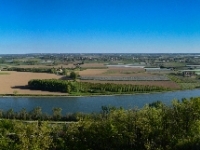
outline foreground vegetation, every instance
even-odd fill
[[[184,99],[180,102],[176,100],[172,102],[171,106],[166,106],[160,102],[156,102],[145,106],[141,109],[137,109],[125,110],[121,108],[102,107],[102,112],[98,114],[81,115],[77,116],[78,121],[76,123],[68,124],[53,124],[49,122],[40,122],[26,123],[21,121],[11,120],[6,120],[4,119],[0,120],[0,149],[5,150],[26,150],[28,149],[33,150],[37,149],[38,150],[81,150],[109,150],[120,149],[128,150],[132,149],[137,150],[156,150],[154,149],[163,150],[183,150],[200,149],[200,97],[196,98]]]
[[[62,109],[56,107],[52,108],[52,115],[50,115],[46,113],[43,112],[41,107],[37,107],[30,111],[28,111],[24,108],[23,108],[18,112],[16,112],[12,109],[6,110],[8,111],[0,110],[0,118],[5,119],[13,119],[27,121],[39,120],[42,121],[77,121],[77,116],[81,113],[69,113],[65,115],[62,115]]]

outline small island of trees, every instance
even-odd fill
[[[70,81],[54,79],[33,79],[28,82],[28,85],[30,89],[43,90],[59,92],[65,92],[73,94],[82,94],[87,93],[92,94],[120,94],[124,93],[125,94],[130,93],[153,92],[157,92],[169,90],[168,88],[161,87],[157,86],[143,85],[120,84],[108,83],[102,84],[104,83],[96,83],[84,82]]]

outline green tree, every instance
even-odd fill
[[[50,72],[54,74],[56,73],[56,69],[54,67],[50,69]]]
[[[67,93],[70,93],[71,91],[71,85],[68,84],[67,87]]]
[[[41,107],[37,107],[33,109],[31,113],[31,118],[34,120],[38,120],[42,119],[42,111]]]
[[[74,80],[76,80],[78,75],[77,74],[77,73],[73,71],[74,72],[71,72],[69,77]]]
[[[19,113],[19,119],[26,120],[28,116],[28,114],[25,108],[23,108]]]
[[[63,75],[67,76],[68,72],[68,70],[67,69],[63,69]]]
[[[15,114],[13,109],[9,109],[6,113],[8,119],[14,119],[15,118]]]
[[[53,120],[60,120],[62,116],[61,111],[63,110],[60,108],[53,108],[52,112],[53,110]]]

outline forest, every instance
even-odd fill
[[[26,122],[13,119],[0,119],[0,149],[5,150],[37,150],[104,150],[128,150],[132,149],[137,150],[191,150],[200,149],[200,97],[195,98],[176,100],[172,101],[171,105],[166,105],[159,101],[147,105],[140,109],[135,108],[127,110],[119,108],[103,106],[101,113],[81,114],[76,116],[77,121],[72,123],[56,124],[49,121]]]
[[[106,94],[110,94],[117,93],[115,94],[128,93],[134,93],[147,92],[145,93],[151,92],[155,92],[166,91],[170,89],[159,86],[141,85],[122,84],[106,83],[94,83],[84,82],[70,81],[54,79],[33,79],[28,82],[28,85],[30,89],[43,90],[61,92],[66,92],[71,94],[76,93],[89,93]]]

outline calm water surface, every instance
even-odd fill
[[[20,111],[22,108],[26,108],[27,112],[38,106],[42,107],[42,111],[47,113],[50,114],[52,113],[52,108],[54,107],[58,107],[62,108],[62,112],[63,114],[67,113],[82,112],[86,113],[93,112],[100,112],[101,110],[101,106],[113,106],[120,107],[120,106],[126,109],[128,109],[136,107],[140,108],[144,106],[145,104],[154,102],[155,101],[159,100],[163,102],[164,103],[169,105],[173,99],[177,99],[181,100],[183,98],[196,97],[200,96],[200,89],[197,89],[193,90],[180,91],[172,92],[161,93],[145,94],[130,95],[114,96],[106,96],[84,97],[0,97],[0,109],[7,110],[13,108],[15,112],[16,111]]]

